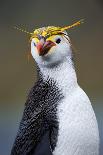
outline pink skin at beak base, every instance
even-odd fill
[[[40,56],[42,56],[48,53],[48,52],[52,47],[56,45],[55,43],[49,40],[45,42],[46,41],[40,40],[36,47],[37,47],[38,52]]]

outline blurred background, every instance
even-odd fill
[[[16,135],[23,110],[25,101],[27,97],[28,92],[35,82],[37,78],[35,63],[31,56],[29,63],[27,57],[30,52],[30,47],[29,36],[26,34],[12,28],[15,26],[25,29],[31,32],[36,28],[49,25],[62,26],[69,25],[81,19],[85,19],[85,23],[80,26],[75,28],[68,31],[70,38],[71,36],[72,43],[75,49],[75,65],[78,78],[78,82],[80,85],[88,95],[92,103],[98,122],[100,132],[101,144],[100,151],[100,155],[103,155],[103,5],[102,0],[49,0],[51,1],[45,0],[41,1],[33,0],[24,0],[20,1],[14,0],[6,1],[8,0],[1,0],[0,3],[0,155],[9,155],[13,143]]]

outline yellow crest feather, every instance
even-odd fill
[[[81,24],[85,22],[82,22],[85,20],[83,19],[81,20],[80,20],[71,25],[61,28],[61,32],[62,31],[72,28]]]
[[[33,33],[27,31],[22,29],[15,26],[14,27],[14,28],[22,32],[32,35]]]
[[[81,20],[80,20],[76,22],[71,25],[63,27],[59,27],[58,25],[58,27],[54,26],[50,26],[37,29],[35,29],[33,33],[27,31],[17,27],[13,27],[16,29],[20,31],[28,34],[32,36],[31,37],[30,39],[31,39],[35,37],[38,37],[38,35],[41,35],[45,37],[48,36],[60,34],[65,34],[63,32],[66,30],[70,29],[76,26],[79,26],[82,22],[83,24],[84,19],[83,19]]]

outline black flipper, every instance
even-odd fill
[[[32,150],[30,154],[27,155],[52,155],[52,153],[50,145],[50,134],[48,130],[43,136],[40,142],[34,150]]]

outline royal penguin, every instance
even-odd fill
[[[88,97],[78,84],[74,65],[73,60],[73,55],[72,44],[66,30],[70,28],[80,24],[80,21],[70,26],[64,27],[47,26],[37,29],[32,33],[30,38],[31,42],[31,53],[37,65],[38,79],[37,81],[30,91],[28,97],[26,101],[22,118],[20,124],[18,132],[16,137],[11,151],[11,155],[99,155],[99,134],[97,122],[91,103]]]

